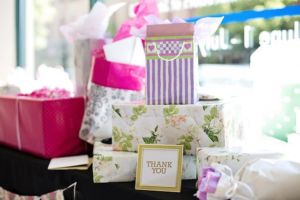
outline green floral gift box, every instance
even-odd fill
[[[113,129],[112,138],[113,149],[123,151],[137,151],[138,144],[179,144],[184,146],[184,154],[196,155],[196,147],[225,147],[227,130],[224,109],[224,103],[220,101],[216,101],[214,102],[201,102],[191,105],[155,105],[133,104],[117,104],[113,105],[113,116],[112,125]]]
[[[110,145],[106,145],[98,141],[96,141],[94,145],[93,168],[93,177],[94,183],[120,182],[130,182],[135,180],[136,173],[137,157],[137,153],[133,152],[129,152],[113,151],[112,150]],[[186,155],[183,158],[182,180],[189,180],[196,179],[197,177],[196,160],[196,156]]]

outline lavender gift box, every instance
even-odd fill
[[[147,26],[147,32],[145,49],[147,62],[146,65],[147,74],[146,93],[146,98],[147,104],[154,105],[185,104],[194,104],[197,99],[196,89],[198,81],[196,79],[197,71],[197,49],[194,40],[194,25],[187,23],[178,23],[174,24],[165,24],[151,25]]]

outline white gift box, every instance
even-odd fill
[[[129,37],[106,45],[103,47],[106,59],[107,60],[112,62],[128,64],[144,67],[145,67],[146,63],[144,49],[141,39],[136,37]]]
[[[224,103],[220,101],[216,101],[214,102],[199,102],[193,105],[155,105],[133,104],[113,104],[113,115],[112,126],[113,124],[112,142],[114,150],[131,151],[137,151],[138,144],[177,144],[184,145],[184,153],[190,155],[196,155],[196,147],[225,147],[227,138],[229,122],[226,118],[226,113],[224,113]]]
[[[112,145],[106,145],[100,142],[96,141],[94,145],[93,170],[93,177],[94,183],[120,182],[129,182],[135,180],[136,173],[137,157],[137,153],[133,152],[112,151]],[[183,169],[182,178],[183,180],[196,179],[197,177],[196,160],[196,156],[183,156]]]
[[[205,167],[209,167],[213,164],[211,163],[216,163],[225,165],[229,166],[232,170],[233,174],[234,174],[243,166],[248,162],[258,159],[263,158],[273,158],[271,159],[279,158],[283,156],[283,154],[278,152],[273,151],[264,149],[248,150],[249,149],[235,148],[215,148],[205,147],[203,148],[198,148],[197,151],[197,162],[198,176],[200,177],[202,173],[202,169]]]

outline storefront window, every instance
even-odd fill
[[[27,37],[26,67],[35,68],[42,64],[53,66],[61,65],[67,69],[73,65],[73,50],[72,45],[68,44],[66,40],[59,30],[60,26],[75,20],[80,16],[87,13],[90,7],[90,1],[86,0],[42,0],[44,1],[36,0],[29,1],[26,1],[27,14],[26,15],[26,29]]]

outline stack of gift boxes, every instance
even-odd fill
[[[146,103],[113,104],[112,109],[112,145],[106,145],[98,141],[95,142],[94,150],[93,169],[95,183],[110,182],[131,181],[135,181],[135,174],[137,158],[137,150],[139,144],[176,144],[184,146],[183,173],[182,179],[197,179],[196,157],[197,147],[224,147],[226,142],[226,134],[228,134],[226,114],[224,110],[225,103],[220,101],[202,102],[198,102],[197,95],[197,72],[198,64],[196,46],[194,43],[194,25],[187,23],[179,23],[177,24],[151,25],[147,26],[147,36],[145,44],[146,62]]]

